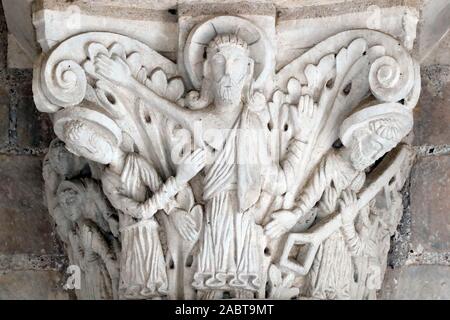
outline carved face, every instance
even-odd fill
[[[252,61],[249,57],[245,49],[232,45],[222,46],[218,52],[208,59],[212,81],[212,86],[215,98],[224,103],[231,104],[236,104],[240,102],[243,88],[251,67]]]
[[[113,159],[115,152],[110,140],[105,136],[106,132],[99,127],[89,123],[76,120],[67,123],[64,128],[65,140],[66,146],[68,150],[77,155],[102,164],[109,164]]]
[[[81,198],[77,190],[68,188],[58,193],[58,201],[59,205],[63,208],[64,215],[70,220],[74,222],[80,218],[82,210],[82,203]]]
[[[48,153],[49,160],[51,165],[57,173],[65,177],[69,177],[73,176],[75,172],[78,168],[77,167],[77,162],[73,154],[72,154],[65,148],[65,144],[61,141],[57,141],[56,143],[53,143],[49,150],[49,155]]]
[[[354,168],[360,171],[364,170],[373,164],[386,153],[392,149],[399,142],[393,140],[387,139],[382,137],[368,128],[365,128],[358,130],[354,133],[352,142],[349,147],[351,148],[350,159]]]

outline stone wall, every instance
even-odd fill
[[[42,158],[53,135],[50,120],[47,115],[38,112],[34,106],[31,87],[32,71],[6,68],[7,30],[3,10],[0,2],[0,181],[2,181],[0,188],[0,299],[67,299],[68,295],[62,289],[63,274],[59,270],[64,270],[65,258],[54,232],[44,201],[42,171]]]
[[[422,93],[415,115],[414,139],[413,144],[417,152],[416,163],[412,170],[410,180],[405,188],[404,199],[406,205],[403,218],[396,235],[393,240],[388,271],[385,278],[384,289],[381,296],[386,299],[450,299],[450,133],[449,129],[450,115],[450,33],[448,33],[439,43],[422,64]]]

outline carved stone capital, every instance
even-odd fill
[[[303,18],[294,16],[276,21],[277,4],[270,5],[254,3],[239,10],[232,4],[213,5],[206,10],[181,5],[178,20],[179,36],[174,54],[164,53],[163,44],[152,41],[157,34],[173,41],[174,36],[165,29],[167,21],[156,22],[155,35],[151,30],[148,37],[133,36],[132,26],[117,31],[110,19],[103,28],[89,28],[88,18],[82,15],[83,32],[67,36],[42,55],[35,65],[33,87],[37,109],[51,114],[58,141],[51,146],[44,169],[49,207],[72,262],[83,269],[85,291],[79,292],[82,298],[178,299],[271,298],[369,299],[374,298],[383,278],[390,237],[402,213],[400,191],[408,173],[412,152],[406,141],[413,124],[413,111],[420,93],[420,71],[410,52],[411,23],[402,30],[409,35],[383,33],[381,28],[336,26],[335,32],[321,30],[312,40],[307,27],[298,29],[294,22],[305,23]],[[301,52],[280,52],[289,37],[295,42],[296,32],[304,32],[311,44]],[[252,7],[260,14],[245,10]]]

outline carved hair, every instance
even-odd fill
[[[86,124],[79,120],[72,120],[74,121],[67,122],[64,127],[65,134],[68,141],[71,141],[71,143],[77,143],[81,142],[83,138],[82,136],[82,132],[87,130],[90,127]],[[92,144],[91,137],[90,137],[88,142],[91,146],[95,148]]]
[[[249,52],[248,48],[248,44],[241,38],[238,36],[234,34],[227,34],[225,35],[219,35],[209,42],[208,48],[207,51],[207,57],[209,57],[214,54],[220,51],[221,48],[225,46],[231,46],[239,48],[243,50],[248,54]]]
[[[385,119],[380,119],[369,122],[369,127],[370,131],[387,140],[394,141],[399,141],[409,132],[409,128],[406,127],[402,122],[397,119],[391,118],[383,118]]]
[[[413,117],[411,111],[404,108],[404,106],[398,103],[384,103],[382,104],[378,104],[364,108],[356,112],[344,120],[341,126],[339,135],[342,142],[345,146],[348,146],[358,130],[363,128],[380,137],[392,142],[398,143],[405,137],[412,128],[413,122]]]
[[[85,122],[78,120],[73,120],[64,124],[64,130],[66,138],[66,148],[73,153],[79,156],[83,156],[74,150],[73,146],[77,147],[84,143],[84,147],[92,153],[99,154],[98,148],[96,145],[96,140],[103,138],[104,142],[110,144],[108,145],[112,148],[110,139],[106,140],[107,132],[104,132],[96,134],[93,128],[90,126],[94,125],[85,121]],[[87,131],[89,131],[88,136],[82,134]],[[99,126],[97,130],[101,130]]]

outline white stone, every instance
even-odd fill
[[[88,11],[83,8],[74,5],[61,8],[58,10],[45,7],[34,14],[33,22],[36,29],[36,37],[38,42],[44,51],[48,51],[56,45],[72,36],[86,32],[93,31],[104,31],[127,35],[146,44],[155,50],[160,52],[170,58],[174,58],[177,42],[177,25],[174,17],[166,12],[156,12],[149,10],[146,11],[136,8],[129,11],[128,15],[124,15],[122,7],[109,7],[105,9],[101,7],[97,10],[93,12]]]
[[[295,17],[281,17],[277,22],[277,69],[279,69],[308,50],[320,41],[328,38],[341,31],[356,29],[371,29],[385,32],[402,41],[402,43],[408,50],[412,50],[412,44],[416,36],[416,26],[419,13],[414,8],[406,7],[381,8],[374,5],[361,12],[354,12],[350,13],[346,12],[339,14],[325,14],[319,17],[303,17],[300,10],[297,19],[292,13],[290,8],[289,12]]]
[[[87,288],[79,298],[167,299],[273,298],[372,299],[381,287],[390,242],[402,213],[401,192],[413,152],[403,141],[414,125],[412,112],[420,92],[420,68],[400,41],[382,32],[368,29],[346,30],[324,38],[309,39],[311,48],[275,73],[274,25],[263,26],[243,17],[214,16],[190,21],[189,34],[179,38],[183,67],[172,62],[134,36],[105,32],[85,32],[53,45],[54,50],[44,54],[35,65],[33,87],[36,105],[40,111],[52,113],[55,133],[62,142],[53,142],[44,168],[48,204],[72,262],[80,265],[85,275]],[[184,83],[192,84],[194,91],[186,90]],[[76,255],[80,247],[84,255]]]

